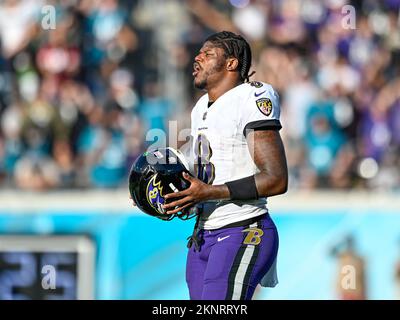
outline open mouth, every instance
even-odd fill
[[[197,63],[194,63],[193,66],[193,72],[192,74],[195,78],[199,72],[201,68],[200,67]]]

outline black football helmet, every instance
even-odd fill
[[[174,214],[166,214],[162,206],[166,202],[164,195],[169,193],[181,191],[187,189],[191,184],[181,176],[184,171],[190,174],[188,164],[182,153],[170,147],[167,147],[145,152],[136,159],[132,166],[129,177],[129,188],[130,194],[133,200],[139,208],[139,209],[148,214],[163,220],[170,220],[177,216],[184,220],[192,218],[196,215],[196,207],[186,208],[181,212]]]

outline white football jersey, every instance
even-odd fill
[[[206,183],[217,185],[253,175],[259,171],[254,162],[250,153],[246,139],[246,131],[251,130],[270,129],[279,130],[281,126],[279,119],[280,115],[279,96],[269,84],[254,81],[249,83],[243,83],[226,92],[209,106],[208,94],[203,95],[196,104],[191,113],[191,134],[193,139],[190,159],[194,164],[194,175]],[[267,212],[267,198],[261,198],[253,201],[208,201],[201,204],[203,211],[200,217],[200,227],[208,230],[220,228],[226,225],[258,216]]]

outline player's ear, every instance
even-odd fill
[[[227,61],[226,67],[228,71],[234,71],[238,68],[239,62],[237,58],[228,58]]]

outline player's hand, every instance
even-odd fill
[[[196,178],[191,176],[184,172],[183,177],[190,182],[190,186],[188,189],[178,192],[168,194],[163,197],[170,202],[163,206],[167,214],[173,214],[183,210],[185,208],[192,206],[197,203],[203,201],[208,200],[212,187],[212,186],[207,184]],[[180,198],[176,200],[176,198]]]

